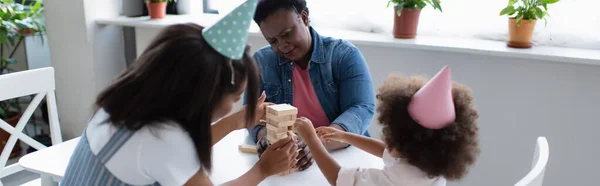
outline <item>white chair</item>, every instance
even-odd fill
[[[536,148],[534,152],[534,156],[531,170],[520,180],[514,186],[542,186],[546,167],[549,159],[549,146],[547,141],[545,137],[542,136],[537,138]]]
[[[22,133],[23,129],[38,106],[44,97],[46,98],[49,120],[50,136],[53,145],[62,142],[62,138],[59,124],[56,101],[55,94],[55,88],[54,67],[42,68],[0,75],[0,88],[3,88],[0,92],[0,101],[2,101],[24,96],[35,95],[35,97],[24,111],[16,126],[14,127],[0,119],[0,128],[11,135],[6,144],[0,156],[0,179],[23,170],[23,168],[17,163],[7,166],[6,165],[10,154],[18,139],[36,149],[42,149],[47,147],[41,143]],[[0,186],[3,184],[0,181]]]

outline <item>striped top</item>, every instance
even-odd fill
[[[123,185],[127,186],[131,185],[123,182],[117,178],[106,168],[105,164],[127,141],[134,133],[128,130],[125,127],[121,127],[109,140],[107,144],[96,154],[91,151],[85,130],[80,141],[75,150],[71,158],[64,177],[61,181],[60,185],[71,186],[79,186],[83,185],[90,186],[103,185],[101,186]],[[153,185],[160,185],[156,181]]]

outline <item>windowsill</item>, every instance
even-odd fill
[[[504,42],[474,39],[455,38],[447,37],[419,36],[414,39],[396,39],[388,34],[377,34],[335,29],[318,28],[317,30],[320,34],[346,40],[358,45],[366,45],[403,48],[463,53],[482,55],[487,55],[511,58],[532,59],[558,62],[579,64],[600,65],[600,50],[592,50],[544,46],[535,46],[529,49],[516,49],[507,47]],[[197,15],[169,15],[165,18],[160,20],[150,20],[148,16],[142,17],[127,17],[123,16],[95,20],[98,25],[108,25],[123,26],[139,28],[155,28],[159,29],[172,24],[192,22],[204,26],[210,25],[218,20],[221,16],[214,14],[201,14]],[[252,22],[249,35],[251,37],[263,37],[257,25]]]

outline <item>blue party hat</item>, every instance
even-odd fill
[[[248,0],[241,4],[228,14],[212,25],[203,30],[203,36],[208,43],[217,51],[221,54],[231,59],[241,59],[244,53],[250,25],[255,12],[258,0]]]

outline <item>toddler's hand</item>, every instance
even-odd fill
[[[335,141],[339,142],[346,143],[348,142],[345,140],[345,132],[332,127],[318,127],[316,130],[317,135],[324,141],[327,142]]]
[[[307,118],[303,117],[300,117],[296,119],[296,120],[293,127],[294,131],[298,133],[302,138],[307,139],[309,136],[314,135],[315,135],[315,130],[311,121]]]

